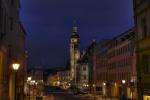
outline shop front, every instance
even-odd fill
[[[150,100],[150,90],[145,89],[143,95],[143,100]]]

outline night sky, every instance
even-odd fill
[[[27,49],[29,53],[28,66],[28,67],[32,67],[41,66],[52,68],[53,67],[65,67],[66,63],[69,58],[69,38],[71,34],[73,24],[76,20],[76,22],[78,26],[78,30],[81,40],[81,50],[85,49],[91,42],[94,39],[98,40],[102,39],[111,38],[126,31],[130,28],[133,27],[133,13],[132,0],[21,0],[21,10],[20,17],[21,21],[23,24],[27,33]]]

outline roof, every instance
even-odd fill
[[[78,32],[78,28],[76,24],[74,24],[72,28],[72,31],[71,38],[79,38],[79,35],[77,34]]]
[[[78,34],[77,33],[73,33],[71,36],[71,38],[80,38]]]

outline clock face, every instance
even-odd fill
[[[74,39],[74,42],[77,42],[77,39]]]
[[[72,42],[77,42],[77,39],[72,39]]]

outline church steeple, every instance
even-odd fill
[[[79,38],[78,32],[78,28],[76,24],[74,22],[73,28],[72,26],[72,31],[71,38]]]
[[[80,54],[80,50],[79,46],[80,42],[80,37],[79,37],[77,28],[78,28],[76,24],[74,24],[72,28],[72,31],[70,39],[70,75],[71,73],[70,78],[72,82],[73,80],[74,84],[76,84],[76,80],[77,74],[76,76],[77,71],[76,67],[77,69],[77,61],[79,60]]]
[[[77,25],[75,24],[74,23],[72,31],[73,33],[77,33]]]

